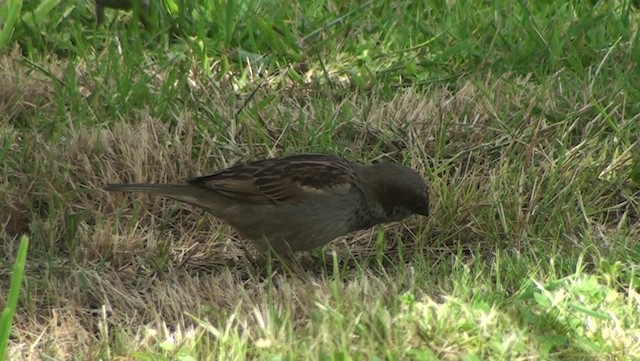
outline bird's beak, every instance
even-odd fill
[[[430,206],[426,205],[414,211],[414,215],[415,214],[421,215],[427,217],[429,216],[429,207]]]

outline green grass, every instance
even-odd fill
[[[17,309],[17,305],[19,297],[28,249],[28,237],[24,236],[20,240],[20,245],[13,269],[12,276],[10,282],[10,288],[5,303],[4,308],[0,316],[0,359],[4,360],[6,354],[8,341],[12,327],[13,318]]]
[[[154,1],[146,29],[132,13],[108,9],[104,26],[94,26],[92,2],[8,2],[0,7],[3,47],[0,51],[0,164],[0,234],[6,259],[0,260],[0,295],[9,295],[11,269],[23,235],[30,237],[29,252],[8,345],[8,359],[120,359],[419,360],[632,359],[640,357],[639,241],[640,95],[639,11],[633,1],[572,1],[561,4],[496,1],[206,2]],[[259,271],[248,260],[234,231],[202,212],[166,199],[139,195],[108,194],[101,189],[106,182],[174,182],[249,159],[303,152],[335,153],[358,161],[397,160],[417,169],[430,184],[432,216],[356,233],[301,258],[309,272],[302,276],[276,269]]]

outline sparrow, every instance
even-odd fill
[[[232,226],[244,238],[249,240],[263,253],[271,250],[285,257],[296,251],[309,250],[324,245],[334,239],[353,231],[366,229],[378,224],[400,221],[413,214],[429,216],[429,198],[426,182],[415,170],[397,163],[385,162],[368,165],[360,164],[338,156],[317,154],[301,154],[290,156],[253,161],[217,171],[213,174],[187,179],[183,184],[106,184],[106,191],[132,192],[143,192],[163,196],[202,208]]]
[[[110,8],[120,10],[129,10],[134,8],[134,0],[94,0],[95,10],[96,23],[98,26],[102,24],[104,20],[104,8]],[[140,0],[140,8],[145,14],[149,12],[149,0]],[[143,14],[140,14],[140,18],[145,26],[146,26],[145,20]]]

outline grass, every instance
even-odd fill
[[[1,24],[13,28],[0,53],[0,110],[0,225],[2,236],[0,294],[7,295],[21,236],[27,235],[30,242],[22,286],[8,344],[8,359],[87,360],[187,360],[216,359],[419,360],[632,359],[640,357],[639,198],[640,193],[638,9],[629,1],[575,1],[559,4],[496,1],[364,2],[172,2],[156,2],[146,29],[134,14],[107,9],[107,20],[101,28],[93,26],[92,3],[3,4],[0,15],[17,8],[26,20]],[[304,152],[327,152],[364,162],[395,160],[417,169],[430,184],[432,216],[358,232],[300,258],[309,265],[306,276],[275,269],[259,271],[249,263],[235,232],[201,211],[157,197],[105,193],[102,188],[106,182],[174,182],[244,160]]]

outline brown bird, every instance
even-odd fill
[[[210,175],[188,179],[182,184],[107,184],[106,191],[144,192],[161,195],[202,208],[231,225],[245,238],[251,240],[260,251],[265,252],[271,249],[284,257],[294,251],[307,250],[321,246],[336,238],[353,231],[369,228],[378,224],[402,220],[413,214],[429,216],[429,201],[426,183],[417,172],[403,165],[395,163],[379,163],[371,165],[362,165],[337,156],[313,154],[304,154],[254,161],[218,171]]]

